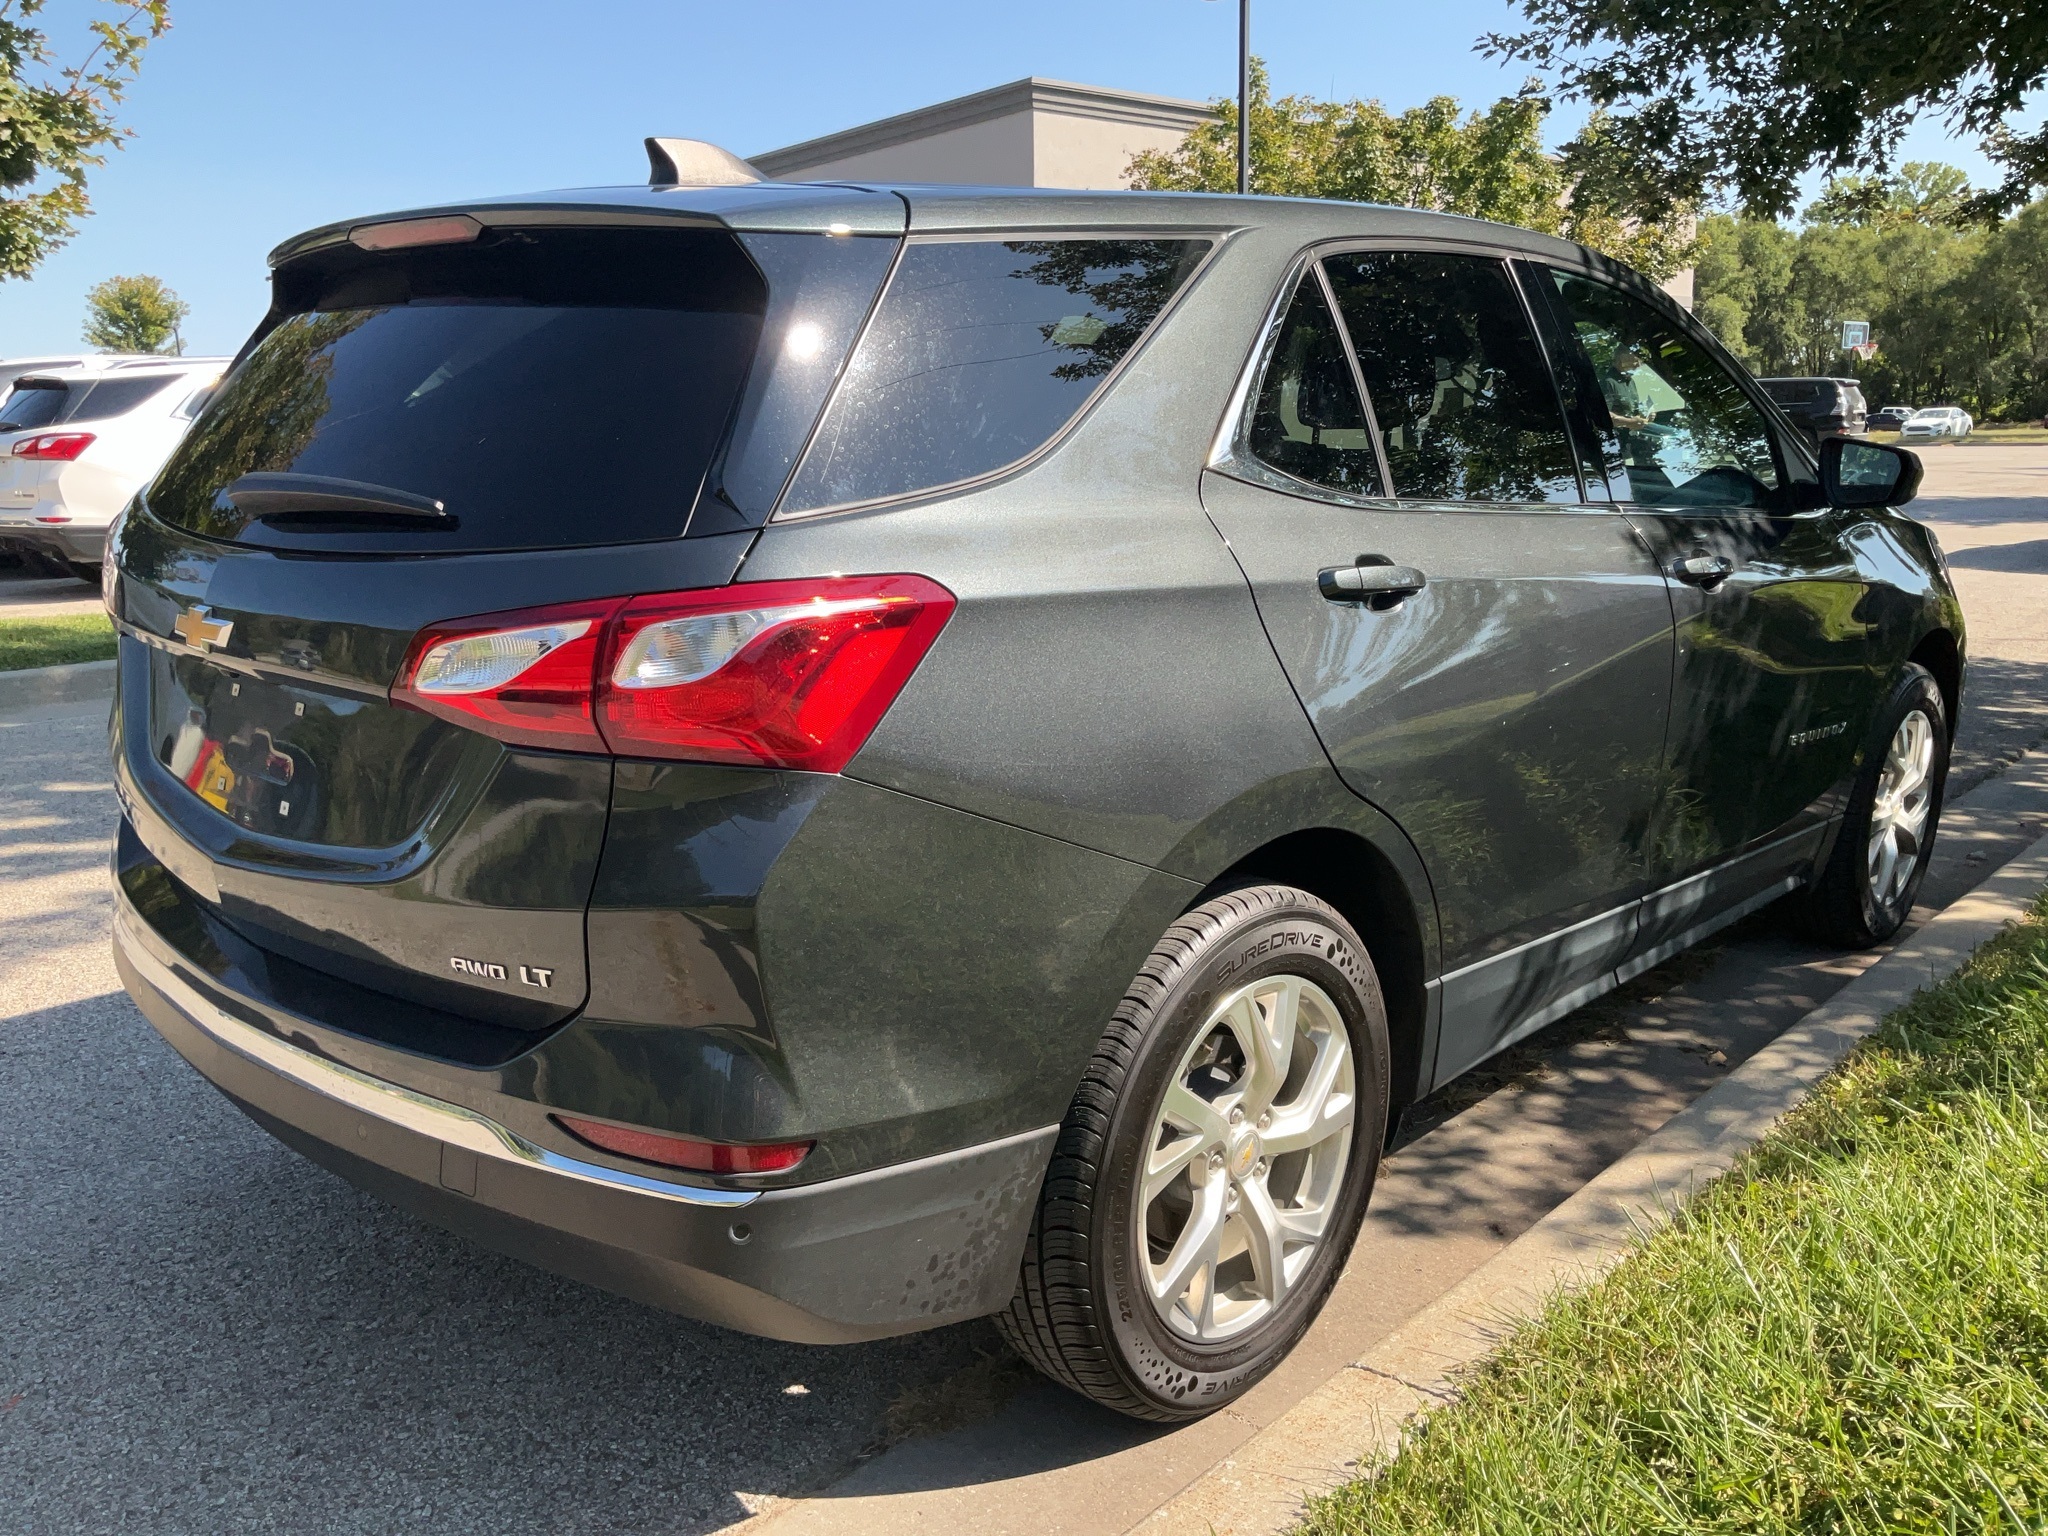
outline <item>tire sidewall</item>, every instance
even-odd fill
[[[1147,1028],[1110,1122],[1096,1202],[1104,1217],[1094,1233],[1094,1272],[1102,1277],[1100,1303],[1113,1355],[1132,1389],[1171,1413],[1203,1414],[1238,1397],[1279,1362],[1316,1316],[1352,1245],[1375,1179],[1386,1118],[1389,1057],[1384,1003],[1375,972],[1355,934],[1320,905],[1300,904],[1250,913],[1213,932],[1170,981]],[[1314,1261],[1273,1318],[1224,1345],[1199,1346],[1173,1333],[1159,1316],[1144,1280],[1143,1217],[1134,1195],[1169,1080],[1220,996],[1281,972],[1303,976],[1323,989],[1337,1005],[1351,1040],[1357,1095],[1352,1146],[1338,1208]]]
[[[1937,683],[1925,669],[1910,664],[1887,696],[1857,784],[1850,812],[1840,834],[1853,867],[1861,922],[1870,942],[1881,942],[1899,930],[1909,914],[1927,870],[1943,806],[1950,751],[1946,709]],[[1929,813],[1915,867],[1896,903],[1886,908],[1878,903],[1871,881],[1867,852],[1871,815],[1891,742],[1905,716],[1917,709],[1928,716],[1936,744]]]

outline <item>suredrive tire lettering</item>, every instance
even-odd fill
[[[1193,909],[1166,932],[1115,1011],[1062,1125],[1027,1242],[1017,1290],[996,1324],[1012,1347],[1053,1380],[1124,1414],[1167,1423],[1198,1418],[1239,1397],[1278,1364],[1312,1321],[1340,1271],[1369,1197],[1385,1127],[1389,1058],[1383,998],[1366,950],[1343,917],[1325,902],[1298,889],[1263,884],[1228,892]],[[1313,1266],[1275,1317],[1226,1345],[1196,1347],[1166,1331],[1138,1273],[1134,1199],[1138,1167],[1165,1079],[1217,993],[1283,969],[1311,976],[1346,1014],[1359,1081],[1357,1127],[1343,1205]]]

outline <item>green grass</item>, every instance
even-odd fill
[[[116,653],[115,638],[111,623],[104,613],[29,619],[0,619],[0,671],[111,659]]]
[[[1461,1399],[1426,1419],[1393,1463],[1312,1506],[1304,1530],[1319,1536],[1359,1532],[2048,1532],[2048,900],[2028,922],[1986,948],[1965,972],[1901,1010],[1796,1113],[1671,1226],[1653,1235],[1599,1285],[1556,1301],[1465,1382]]]

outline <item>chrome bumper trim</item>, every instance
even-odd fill
[[[115,939],[129,965],[218,1045],[300,1086],[365,1115],[496,1161],[541,1170],[570,1180],[694,1206],[740,1208],[755,1202],[761,1192],[680,1185],[573,1159],[535,1145],[477,1111],[376,1078],[292,1044],[234,1018],[214,1006],[156,957],[138,929],[141,922],[124,900],[116,900]]]

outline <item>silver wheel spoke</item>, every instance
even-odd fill
[[[1270,1318],[1312,1261],[1345,1180],[1356,1113],[1357,1084],[1348,1031],[1332,998],[1304,978],[1282,974],[1262,978],[1218,999],[1202,1027],[1191,1039],[1158,1105],[1137,1192],[1141,1257],[1156,1311],[1174,1332],[1206,1342],[1234,1337]],[[1275,1158],[1287,1158],[1278,1202],[1272,1182]]]
[[[1285,1083],[1293,1049],[1298,1018],[1301,982],[1296,978],[1281,975],[1255,985],[1232,1014],[1233,1021],[1242,1020],[1238,1034],[1251,1064],[1241,1099],[1247,1112],[1255,1114],[1269,1107]]]
[[[1211,1294],[1224,1222],[1224,1193],[1220,1179],[1200,1190],[1191,1217],[1165,1262],[1154,1270],[1150,1283],[1155,1301],[1170,1306],[1179,1301],[1197,1275],[1207,1271],[1209,1278],[1208,1290]]]
[[[1263,1141],[1268,1157],[1309,1149],[1350,1126],[1356,1100],[1350,1086],[1348,1041],[1339,1035],[1326,1042],[1299,1096],[1276,1116]],[[1342,1091],[1338,1091],[1340,1075],[1343,1080]]]
[[[1177,1078],[1168,1088],[1163,1111],[1163,1119],[1173,1127],[1200,1137],[1203,1145],[1220,1145],[1228,1139],[1228,1127],[1223,1116],[1208,1102]]]
[[[1903,896],[1924,851],[1926,827],[1931,815],[1936,742],[1933,728],[1926,715],[1916,710],[1904,716],[1889,743],[1873,800],[1866,857],[1870,892],[1881,905],[1889,907]]]
[[[1275,1209],[1263,1179],[1247,1182],[1242,1191],[1241,1214],[1246,1229],[1251,1259],[1258,1288],[1269,1303],[1276,1306],[1285,1298],[1289,1285],[1286,1270],[1286,1226],[1280,1212]]]

